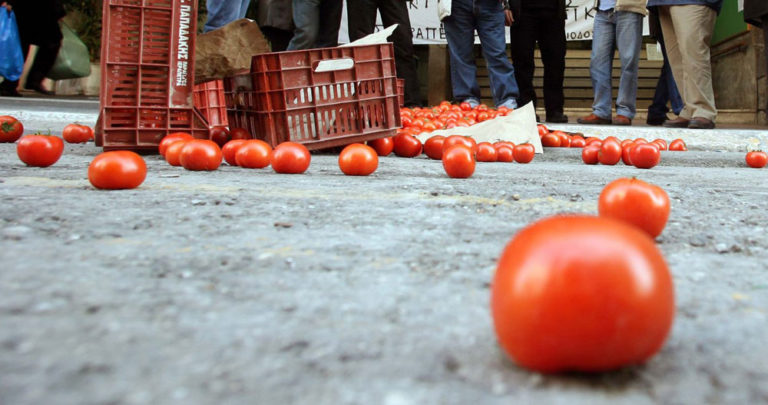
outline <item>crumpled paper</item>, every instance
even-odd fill
[[[252,57],[259,54],[271,52],[270,46],[255,21],[248,19],[240,19],[226,25],[219,29],[206,33],[197,36],[195,50],[195,80],[196,84],[233,75],[243,70],[250,70]]]
[[[494,119],[481,122],[470,127],[458,127],[425,133],[416,136],[422,143],[431,137],[437,135],[447,136],[452,135],[457,135],[470,136],[477,142],[488,142],[493,143],[497,141],[509,141],[518,144],[529,143],[534,146],[536,153],[543,153],[543,148],[538,133],[535,110],[532,102],[524,106],[513,111],[510,115],[497,117]]]

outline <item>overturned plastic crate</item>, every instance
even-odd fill
[[[209,128],[220,126],[229,126],[227,115],[227,111],[224,93],[224,87],[223,80],[213,80],[201,83],[194,86],[194,103],[195,107],[206,120]]]
[[[104,0],[103,17],[101,68],[100,115],[97,131],[96,143],[105,149],[154,150],[165,135],[174,132],[187,132],[198,138],[208,138],[208,128],[203,118],[194,108],[193,99],[194,51],[197,14],[197,0]]]
[[[253,57],[251,72],[224,79],[230,126],[244,127],[255,136],[273,145],[288,141],[303,143],[308,149],[319,149],[355,143],[394,135],[401,126],[395,72],[395,64],[392,44],[383,44],[261,54]]]

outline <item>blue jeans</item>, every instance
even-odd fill
[[[617,12],[612,11],[597,11],[595,16],[591,57],[590,71],[594,92],[593,113],[602,118],[610,119],[612,115],[612,72],[614,49],[618,48],[621,65],[621,71],[618,95],[616,101],[616,113],[632,119],[636,112],[636,97],[638,82],[638,74],[639,56],[641,48],[643,15],[637,13],[621,11]]]
[[[295,28],[294,35],[289,44],[287,50],[301,50],[314,48],[333,47],[338,46],[338,34],[340,26],[343,6],[342,0],[292,0],[292,12]]]
[[[208,32],[220,28],[229,23],[245,17],[250,1],[251,0],[206,0],[207,16],[207,20],[204,26],[204,32]]]
[[[451,15],[443,20],[449,51],[453,96],[455,101],[480,100],[481,96],[476,74],[476,68],[474,56],[474,31],[477,30],[488,69],[492,94],[496,106],[514,103],[519,94],[519,90],[514,74],[514,69],[506,53],[504,13],[501,4],[498,0],[453,0]]]
[[[661,117],[665,116],[669,110],[667,107],[667,102],[671,103],[672,110],[675,115],[679,115],[684,105],[672,73],[668,60],[664,43],[663,38],[659,38],[664,61],[659,79],[658,80],[652,103],[648,109],[648,117]]]

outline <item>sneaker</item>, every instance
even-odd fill
[[[564,114],[561,112],[556,112],[551,114],[547,114],[546,118],[546,122],[551,123],[568,123],[568,116]]]
[[[690,120],[680,117],[677,118],[673,120],[668,120],[663,123],[663,127],[668,128],[688,128],[688,126],[690,122]]]
[[[623,115],[616,115],[612,122],[613,125],[628,126],[630,126],[632,121],[630,118]]]
[[[691,129],[711,129],[715,128],[715,123],[712,121],[705,118],[698,117],[694,117],[689,123],[688,128]]]
[[[611,120],[606,118],[599,117],[593,113],[585,117],[578,118],[577,122],[580,124],[595,125],[606,125],[611,124]]]

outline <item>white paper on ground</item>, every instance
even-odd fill
[[[432,136],[439,135],[445,136],[454,135],[459,135],[470,136],[478,142],[488,142],[493,143],[497,141],[509,141],[516,144],[529,143],[534,146],[536,153],[544,153],[538,132],[535,111],[532,103],[529,103],[524,106],[515,110],[508,116],[502,116],[476,124],[470,127],[458,127],[442,130],[437,130],[430,133],[424,133],[416,136],[422,143]]]
[[[388,43],[387,38],[392,35],[393,31],[397,28],[398,24],[394,24],[378,32],[373,33],[350,43],[346,44],[340,45],[340,47],[367,45],[381,44]]]

